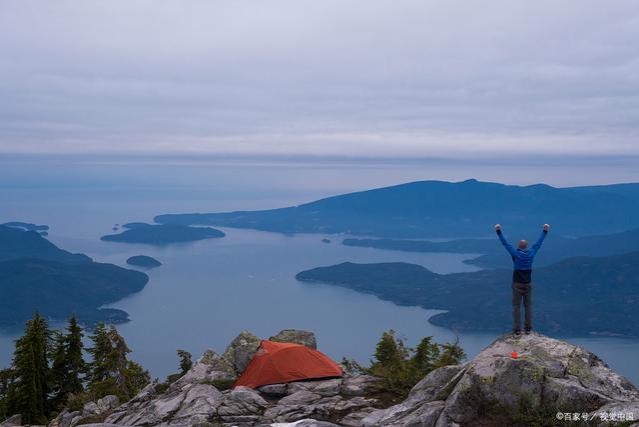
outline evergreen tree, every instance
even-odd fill
[[[112,350],[112,346],[104,323],[101,322],[96,325],[93,335],[89,336],[93,343],[93,347],[89,348],[87,352],[91,355],[92,359],[89,365],[89,381],[91,386],[106,380],[109,378],[108,357]]]
[[[391,331],[384,332],[380,340],[376,346],[376,350],[374,355],[377,365],[390,366],[399,363],[401,359],[401,355],[400,348],[396,339],[394,331],[390,330]]]
[[[89,388],[94,398],[102,397],[108,394],[114,394],[122,400],[127,400],[134,396],[138,391],[150,382],[149,373],[138,364],[128,359],[128,355],[131,351],[122,337],[114,326],[110,326],[108,330],[104,324],[100,323],[90,337],[94,344],[92,348],[88,349],[93,359],[90,365]]]
[[[458,342],[442,344],[434,343],[431,336],[423,338],[415,349],[407,348],[403,339],[396,338],[394,331],[384,332],[376,347],[373,359],[369,368],[362,367],[355,361],[345,359],[342,363],[346,371],[350,373],[366,373],[377,377],[381,380],[379,384],[381,390],[391,393],[398,399],[403,399],[414,385],[430,372],[437,368],[453,364],[459,364],[465,355]]]
[[[65,357],[65,336],[59,331],[54,331],[52,341],[53,339],[52,350],[50,355],[51,359],[50,380],[50,391],[52,396],[51,401],[51,408],[58,408],[64,401],[64,393],[63,388],[64,378],[66,374]]]
[[[9,417],[11,414],[8,412],[10,404],[13,398],[12,393],[13,387],[13,383],[15,380],[15,374],[14,369],[8,368],[0,370],[0,419],[4,420],[4,419]]]
[[[459,344],[458,338],[454,343],[447,343],[439,345],[442,351],[440,356],[435,364],[435,368],[443,367],[444,366],[458,364],[467,356]]]
[[[49,371],[47,354],[48,342],[50,334],[46,320],[36,312],[34,318],[27,322],[24,336],[17,340],[14,354],[13,367],[15,374],[15,380],[11,386],[11,392],[12,396],[9,402],[8,413],[21,413],[24,423],[34,424],[47,422],[46,416],[48,409],[47,403]]]
[[[432,337],[430,336],[422,339],[416,348],[415,353],[412,359],[412,362],[416,369],[421,372],[429,372],[435,368],[436,364],[440,357],[439,345],[432,342]]]
[[[82,393],[84,389],[83,384],[83,377],[86,371],[86,366],[83,356],[83,345],[82,341],[83,333],[74,313],[69,320],[66,330],[66,335],[58,331],[54,335],[54,347],[52,357],[51,379],[52,387],[52,407],[57,409],[66,402],[69,395]]]
[[[66,350],[66,357],[67,375],[65,383],[65,391],[68,393],[78,393],[83,391],[83,377],[86,373],[86,364],[83,357],[84,346],[82,340],[84,335],[81,327],[78,322],[74,313],[69,320],[67,328],[67,334],[65,338]]]
[[[192,368],[193,364],[192,360],[192,356],[189,352],[184,350],[178,349],[177,354],[180,360],[180,375],[184,375]]]

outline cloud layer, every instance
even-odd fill
[[[639,4],[635,1],[508,1],[341,0],[211,1],[56,1],[11,0],[0,3],[0,147],[2,153],[141,153],[284,154],[407,157],[488,157],[498,155],[639,155]]]

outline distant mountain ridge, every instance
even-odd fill
[[[421,266],[407,263],[390,263],[356,264],[348,262],[332,266],[321,267],[301,272],[296,277],[299,281],[335,285],[374,295],[399,305],[448,310],[429,319],[431,323],[459,330],[490,331],[507,331],[511,326],[511,269],[485,270],[470,273],[436,274]],[[626,254],[603,257],[580,257],[570,258],[549,266],[536,269],[533,274],[533,287],[534,327],[544,333],[580,335],[598,334],[609,335],[639,336],[639,251]]]
[[[343,233],[362,236],[405,238],[444,237],[486,237],[492,230],[492,225],[499,222],[507,226],[509,230],[523,233],[532,232],[545,222],[550,223],[564,235],[578,236],[619,232],[639,227],[639,216],[634,214],[639,208],[639,183],[585,187],[557,188],[542,184],[522,186],[468,180],[462,182],[422,181],[335,196],[296,206],[269,210],[214,213],[166,214],[155,217],[157,223],[191,225],[213,225],[289,233]]]

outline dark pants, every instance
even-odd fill
[[[522,283],[513,282],[512,287],[513,324],[513,330],[521,330],[520,321],[520,307],[522,299],[524,304],[525,312],[525,329],[528,330],[532,329],[531,323],[532,313],[531,292],[532,288],[531,283],[524,284]]]

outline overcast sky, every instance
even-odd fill
[[[406,0],[174,1],[59,1],[1,0],[0,9],[0,153],[23,153],[284,154],[343,156],[489,158],[497,156],[639,156],[639,1],[538,1]]]

